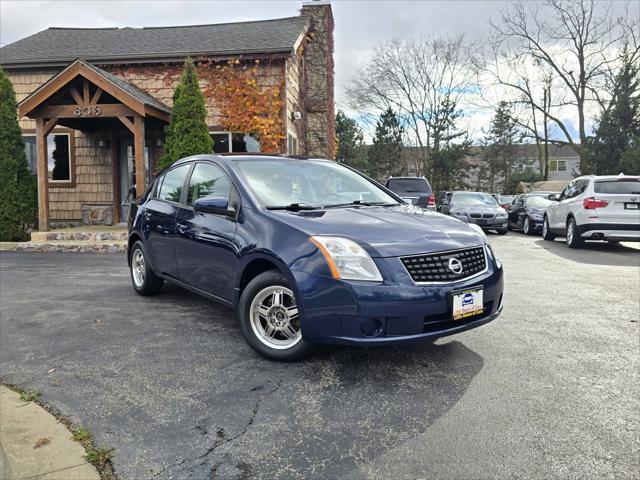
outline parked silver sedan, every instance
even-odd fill
[[[457,191],[453,192],[449,192],[443,199],[440,210],[443,213],[447,214],[465,222],[478,225],[484,230],[493,230],[500,234],[505,234],[507,231],[508,215],[505,209],[498,204],[494,197],[489,194],[480,192],[474,192]]]

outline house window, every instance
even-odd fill
[[[294,155],[298,153],[298,142],[297,138],[293,133],[289,132],[287,132],[287,153],[290,154]]]
[[[210,132],[210,136],[214,142],[213,153],[226,153],[235,152],[239,153],[244,152],[260,152],[260,145],[258,141],[254,136],[236,132]]]
[[[68,133],[52,133],[47,136],[48,172],[48,178],[50,183],[68,183],[72,182],[72,156],[71,135]],[[37,154],[36,137],[32,134],[22,136],[25,142],[25,151],[29,169],[33,174],[37,174]]]
[[[566,172],[567,170],[567,162],[564,160],[549,160],[549,171],[556,172]]]

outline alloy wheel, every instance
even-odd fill
[[[523,228],[523,233],[528,235],[529,234],[530,226],[530,221],[528,217],[526,219],[525,217]]]
[[[142,252],[139,248],[134,251],[132,258],[131,267],[134,282],[136,287],[140,288],[144,285],[145,279],[145,260]]]
[[[574,223],[573,221],[569,221],[567,226],[567,230],[566,239],[567,244],[571,244],[573,243],[574,231]]]
[[[293,292],[286,287],[274,285],[264,288],[252,300],[249,313],[251,328],[256,337],[261,342],[271,348],[281,350],[291,348],[302,340],[299,312]]]

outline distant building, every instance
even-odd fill
[[[580,159],[578,155],[569,145],[549,145],[549,181],[568,181],[580,175]],[[513,173],[529,172],[541,174],[537,148],[537,144],[520,144],[515,146],[515,155],[513,167]],[[478,184],[478,175],[487,147],[481,146],[473,146],[467,161],[470,165],[465,182],[470,188],[475,188]],[[419,147],[404,147],[402,160],[409,175],[423,175],[423,169]],[[499,183],[504,179],[498,176],[495,181]]]

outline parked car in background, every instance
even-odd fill
[[[497,202],[502,208],[507,209],[512,203],[515,197],[515,195],[510,195],[492,194],[492,195],[496,200]]]
[[[132,203],[129,216],[128,258],[133,288],[141,295],[158,294],[166,280],[234,308],[241,330],[248,344],[262,355],[275,360],[294,360],[308,354],[313,343],[333,343],[357,345],[386,345],[440,337],[474,328],[497,318],[502,310],[503,270],[480,228],[402,203],[401,199],[357,172],[334,161],[246,155],[238,156],[198,155],[180,160],[159,175],[142,197]]]
[[[513,230],[522,230],[525,235],[532,235],[541,231],[546,207],[553,202],[548,198],[549,194],[541,193],[530,193],[516,196],[512,204],[507,210],[509,217],[508,227]]]
[[[586,240],[605,240],[610,242],[629,241],[640,241],[640,177],[621,174],[617,176],[582,176],[571,181],[560,194],[552,194],[548,196],[552,203],[546,207],[543,224],[543,236],[545,240],[553,240],[557,236],[565,236],[567,245],[571,248],[581,248]]]
[[[431,210],[436,210],[436,201],[430,184],[425,177],[390,177],[385,183],[385,187],[393,192],[407,202]]]
[[[487,193],[477,192],[455,191],[444,197],[443,202],[440,208],[441,213],[447,214],[463,221],[477,225],[484,230],[493,230],[500,234],[507,233],[508,217],[506,210],[499,206],[494,197]]]

